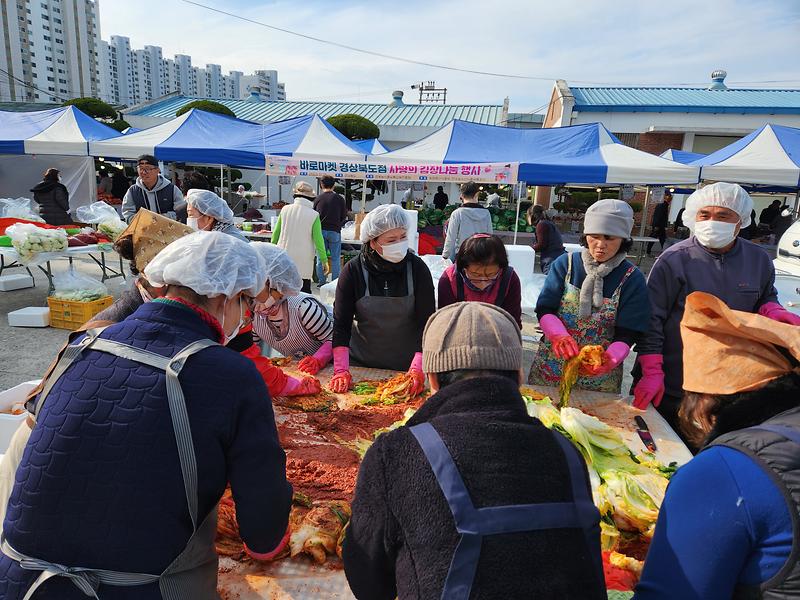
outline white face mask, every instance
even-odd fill
[[[226,345],[238,335],[244,324],[245,316],[241,295],[239,298],[240,316],[237,325],[233,331],[229,335],[225,330],[225,326],[224,322],[227,305],[227,298],[225,302],[222,323],[224,338],[221,345]]]
[[[696,222],[694,228],[694,234],[700,244],[707,248],[714,249],[718,249],[723,248],[729,245],[735,240],[737,223],[733,223],[711,220]]]
[[[381,257],[386,260],[393,263],[400,263],[405,257],[408,250],[408,239],[404,239],[394,243],[381,246]]]
[[[199,230],[198,218],[196,217],[187,217],[186,223],[188,227],[189,227],[196,231]]]

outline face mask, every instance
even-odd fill
[[[225,317],[225,311],[223,314],[223,320],[222,325],[224,336],[222,343],[222,345],[226,345],[238,335],[241,329],[244,324],[244,312],[242,304],[241,296],[239,297],[240,315],[239,320],[234,330],[229,335],[225,331],[224,319]],[[227,299],[225,305],[224,311],[227,306]]]
[[[408,250],[408,241],[405,239],[394,243],[381,246],[382,251],[381,258],[393,263],[400,263],[405,257]]]
[[[285,298],[276,299],[270,294],[265,301],[257,305],[257,312],[262,313],[274,313],[279,306],[284,302]]]
[[[198,218],[194,217],[187,217],[186,223],[188,227],[189,227],[196,231],[199,230]]]
[[[694,228],[694,234],[700,244],[707,248],[714,249],[724,248],[732,243],[735,238],[736,223],[732,223],[710,220],[704,221],[696,222]]]

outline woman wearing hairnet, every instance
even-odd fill
[[[369,212],[361,225],[360,238],[363,243],[361,255],[346,264],[340,276],[336,291],[333,340],[334,375],[328,387],[339,394],[348,390],[352,380],[349,368],[350,356],[359,364],[368,367],[396,370],[407,370],[416,378],[418,391],[423,390],[424,382],[421,360],[421,342],[424,326],[435,310],[433,281],[427,265],[408,249],[407,222],[404,210],[399,205],[382,205]]]
[[[166,287],[165,297],[143,304],[126,321],[89,332],[66,349],[40,394],[27,405],[36,423],[20,463],[5,519],[0,564],[0,597],[9,600],[32,596],[76,600],[90,596],[163,600],[217,597],[216,508],[229,481],[232,488],[241,535],[251,556],[268,561],[285,547],[292,492],[266,386],[251,362],[221,346],[241,328],[249,299],[264,289],[264,260],[246,243],[218,232],[196,232],[172,243],[147,265],[145,275],[154,286]]]
[[[741,186],[728,183],[715,183],[696,190],[687,200],[682,222],[693,232],[690,238],[672,246],[662,253],[651,270],[647,283],[652,313],[649,331],[637,345],[638,363],[634,377],[639,379],[634,388],[634,406],[643,409],[652,402],[677,431],[677,416],[683,390],[683,347],[680,329],[687,295],[698,290],[714,295],[734,310],[760,314],[777,321],[794,325],[800,324],[800,318],[784,309],[777,301],[774,266],[766,252],[758,246],[737,236],[740,230],[750,224],[753,201]]]
[[[258,297],[254,308],[253,327],[255,332],[267,345],[288,357],[303,357],[299,365],[300,370],[314,375],[331,361],[332,354],[332,341],[333,321],[326,308],[312,295],[300,292],[302,280],[295,264],[285,251],[273,244],[264,242],[253,242],[252,246],[260,253],[266,264],[267,287]]]
[[[187,209],[186,224],[196,230],[209,231],[218,231],[238,238],[244,241],[248,241],[244,235],[234,224],[234,213],[224,200],[212,191],[199,189],[190,189],[186,195]]]

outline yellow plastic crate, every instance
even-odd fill
[[[75,330],[104,309],[112,305],[114,300],[112,296],[108,295],[96,300],[89,302],[71,301],[48,297],[48,304],[50,311],[50,326],[56,328]]]

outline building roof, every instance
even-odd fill
[[[438,128],[455,119],[485,124],[498,124],[502,119],[503,105],[426,105],[404,104],[400,106],[374,103],[308,102],[280,101],[258,102],[247,100],[219,99],[215,101],[230,108],[238,118],[264,123],[275,122],[316,113],[326,119],[332,116],[342,114],[356,114],[367,118],[380,127],[385,126],[425,127]],[[166,118],[173,118],[177,110],[186,104],[200,98],[180,96],[170,96],[134,107],[124,112],[131,115]]]
[[[18,102],[17,102],[0,102],[0,111],[13,112],[28,112],[44,110],[61,107],[61,104],[51,103]]]
[[[575,99],[574,112],[678,112],[756,114],[800,114],[800,89],[735,89],[711,90],[703,88],[651,87],[569,87]]]

